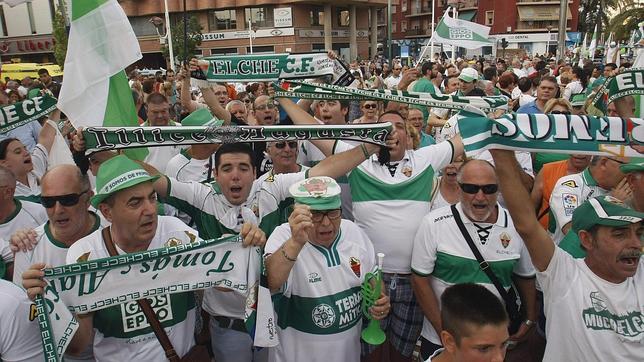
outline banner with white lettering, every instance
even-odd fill
[[[626,96],[638,94],[644,94],[644,68],[629,68],[617,75],[606,79],[597,90],[595,90],[592,102],[595,107],[605,113],[606,111],[607,105],[615,100]]]
[[[643,156],[632,147],[644,148],[644,120],[639,118],[600,117],[560,115],[529,114],[509,114],[496,119],[491,119],[484,117],[463,118],[458,120],[458,129],[460,133],[468,156],[477,155],[480,151],[495,148],[536,152],[601,155],[633,157]]]
[[[256,305],[256,288],[259,280],[260,262],[260,252],[256,247],[243,248],[240,236],[231,236],[218,239],[201,241],[94,260],[46,269],[44,278],[48,284],[44,292],[44,302],[37,306],[42,313],[38,315],[42,338],[45,346],[45,360],[54,362],[60,359],[76,329],[77,324],[69,312],[83,314],[134,301],[139,299],[217,287],[223,287],[242,294],[251,299],[247,304]]]
[[[5,106],[0,108],[0,134],[8,132],[16,128],[41,118],[56,109],[57,100],[49,95],[45,95],[25,100],[14,104]]]
[[[439,95],[427,93],[410,92],[397,90],[370,90],[351,88],[334,85],[321,84],[296,81],[292,81],[288,83],[295,86],[288,91],[275,85],[275,97],[295,97],[305,99],[320,99],[355,100],[375,100],[390,101],[415,105],[458,110],[462,110],[469,106],[475,107],[487,112],[491,112],[501,109],[507,109],[508,98],[503,96],[469,97],[465,96]]]
[[[83,134],[86,145],[86,154],[100,151],[142,147],[149,147],[173,145],[184,145],[212,143],[258,142],[273,141],[322,139],[338,139],[358,141],[384,145],[387,137],[393,128],[390,122],[374,124],[287,126],[234,126],[212,127],[201,126],[133,127],[91,127],[83,130]]]
[[[245,82],[274,81],[280,79],[299,79],[314,78],[329,75],[333,76],[335,72],[335,61],[325,53],[285,54],[266,54],[258,55],[250,54],[230,56],[212,56],[200,58],[198,62],[199,69],[191,71],[191,77],[200,80],[206,80],[210,82]]]

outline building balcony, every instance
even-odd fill
[[[516,0],[517,5],[559,5],[561,1],[553,0]],[[572,4],[573,2],[572,0],[568,0],[568,4]]]
[[[430,16],[431,18],[432,11],[431,7],[427,7],[415,8],[412,7],[410,13],[405,15],[405,17],[409,18],[425,16]]]
[[[426,37],[431,36],[431,30],[429,29],[413,28],[415,29],[408,29],[404,32],[405,38]]]

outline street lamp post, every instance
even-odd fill
[[[387,4],[388,24],[388,34],[387,38],[388,52],[388,61],[391,62],[392,60],[392,7],[391,0],[388,0]]]
[[[567,14],[568,0],[560,0],[560,13],[558,29],[558,36],[557,59],[565,59],[565,44],[566,32]]]
[[[549,53],[549,48],[551,36],[552,25],[548,25],[547,28],[548,32],[546,46],[546,53],[545,53],[548,57]]]

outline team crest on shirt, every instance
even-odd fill
[[[315,325],[320,328],[325,329],[331,327],[334,323],[336,318],[336,314],[333,308],[329,305],[324,303],[318,305],[313,309],[312,314],[312,319]]]
[[[411,177],[412,173],[412,168],[408,166],[406,166],[402,168],[401,172],[407,177]]]
[[[86,252],[77,258],[76,262],[84,262],[88,260],[90,255],[90,252]]]
[[[164,244],[165,247],[172,247],[177,246],[182,244],[182,241],[174,237],[172,237],[168,239]]]
[[[38,315],[37,308],[35,304],[33,302],[30,306],[29,315],[29,321],[32,321],[36,319]]]
[[[361,266],[360,261],[358,258],[354,257],[350,257],[350,265],[352,270],[357,277],[360,277],[361,275]]]
[[[257,204],[255,203],[251,206],[251,210],[256,217],[259,217],[259,209]]]
[[[566,216],[571,216],[576,208],[578,207],[578,199],[577,195],[567,193],[563,193],[565,194],[562,194],[562,200],[564,211]]]
[[[511,236],[508,233],[504,232],[500,234],[500,240],[503,247],[506,248],[509,246],[511,240]]]
[[[566,186],[572,188],[576,188],[578,187],[577,183],[573,180],[570,180],[566,181],[561,184],[562,186]]]

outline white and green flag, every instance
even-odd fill
[[[594,59],[595,49],[596,51],[597,45],[598,25],[596,24],[591,41],[588,49],[589,57],[591,60]]]
[[[72,0],[71,25],[65,65],[65,76],[59,97],[58,106],[69,118],[75,127],[106,126],[138,126],[138,121],[130,87],[128,85],[124,69],[142,57],[139,44],[128,19],[123,10],[116,0]]]
[[[435,42],[444,44],[448,44],[469,49],[476,49],[485,46],[492,46],[493,42],[487,38],[491,28],[476,23],[458,19],[451,18],[447,12],[438,24],[432,37]]]

